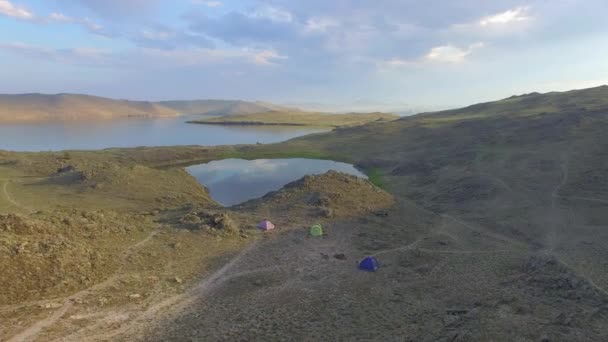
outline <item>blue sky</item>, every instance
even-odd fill
[[[533,1],[489,0],[306,0],[171,0],[0,0],[0,93],[43,92],[48,93],[71,92],[122,98],[151,100],[209,98],[261,100],[304,105],[360,109],[427,108],[463,105],[533,91],[547,91],[589,87],[608,83],[608,27],[605,23],[608,2],[604,0],[539,0]]]

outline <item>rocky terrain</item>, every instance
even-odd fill
[[[603,341],[608,339],[608,215],[608,137],[608,86],[582,91],[554,94],[530,94],[455,111],[424,114],[387,123],[379,122],[291,140],[282,144],[249,146],[116,149],[92,152],[38,153],[0,152],[0,261],[7,273],[0,305],[0,340],[80,341],[129,340],[155,341],[218,340],[561,341]],[[350,162],[366,172],[374,183],[335,173],[306,177],[264,197],[228,209],[217,205],[182,167],[211,160],[236,157],[251,159],[289,156],[324,158]],[[357,270],[357,262],[370,254],[380,261],[380,270],[370,273]],[[266,234],[253,227],[262,218],[271,218],[278,228]],[[317,239],[308,235],[310,225],[322,223],[327,235]]]

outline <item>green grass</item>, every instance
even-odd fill
[[[386,189],[387,184],[385,180],[385,176],[383,171],[381,169],[377,168],[372,168],[368,170],[364,170],[367,176],[369,181],[376,186],[382,189]]]
[[[346,155],[330,154],[314,150],[254,150],[248,151],[238,150],[222,152],[217,159],[227,159],[231,158],[248,160],[263,159],[282,159],[303,158],[307,159],[330,160],[348,163],[352,163],[352,158]]]

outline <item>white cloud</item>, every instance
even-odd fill
[[[34,19],[34,14],[26,9],[22,7],[17,6],[6,0],[0,0],[0,15],[11,17],[18,19],[25,20],[30,20]]]
[[[307,20],[305,26],[304,31],[309,33],[316,32],[326,32],[329,28],[336,27],[339,25],[337,21],[333,19],[329,18],[321,17],[312,17]]]
[[[47,17],[38,19],[39,22],[47,24],[50,23],[68,24],[72,24],[80,26],[88,31],[96,34],[105,35],[103,26],[87,18],[75,18],[65,15],[61,13],[52,13]]]
[[[222,6],[224,4],[220,1],[212,0],[192,0],[192,3],[202,5],[213,8]]]
[[[484,44],[480,42],[471,45],[467,48],[461,48],[454,46],[450,44],[441,46],[433,47],[429,52],[424,58],[424,60],[432,62],[449,63],[459,63],[464,61],[468,56],[472,54],[474,50],[484,46]]]
[[[141,33],[142,37],[148,40],[159,41],[165,41],[169,39],[174,35],[172,32],[162,31],[142,30]]]
[[[254,64],[261,65],[276,65],[276,60],[280,60],[287,59],[288,57],[280,54],[273,50],[263,50],[259,51],[254,51],[252,57]]]
[[[506,25],[520,22],[524,22],[532,18],[528,15],[529,9],[528,7],[516,7],[518,8],[508,10],[504,12],[485,17],[479,21],[479,25],[483,26],[500,25]]]
[[[104,28],[100,25],[87,18],[73,18],[62,13],[54,12],[47,16],[38,16],[32,12],[24,8],[16,6],[6,0],[0,0],[0,14],[22,20],[24,20],[39,24],[71,24],[78,25],[93,33],[104,35]]]
[[[458,47],[450,44],[434,47],[425,55],[416,59],[412,59],[394,58],[382,61],[376,64],[381,71],[389,71],[393,69],[409,67],[421,67],[432,63],[449,64],[458,64],[463,62],[477,49],[484,47],[484,43],[478,42],[466,48]]]
[[[108,66],[115,63],[112,58],[111,52],[104,50],[91,48],[56,49],[37,46],[21,43],[10,43],[6,44],[0,44],[0,50],[4,50],[18,55],[30,58],[39,59],[67,64],[94,66]]]
[[[47,18],[49,22],[66,23],[72,23],[73,21],[73,19],[63,14],[59,13],[52,13]]]
[[[289,23],[293,21],[293,15],[289,11],[274,7],[270,6],[264,6],[254,10],[254,11],[250,13],[250,17],[257,18],[262,18],[277,22],[284,22]]]
[[[168,50],[153,48],[139,48],[121,52],[116,52],[92,48],[78,48],[60,49],[50,48],[20,43],[14,43],[4,44],[0,43],[0,50],[6,51],[24,57],[73,65],[79,65],[101,67],[151,68],[168,68],[188,66],[206,66],[230,63],[244,63],[265,66],[277,65],[275,61],[288,58],[273,50],[241,49],[223,49],[193,48]]]

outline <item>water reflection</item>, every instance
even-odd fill
[[[265,143],[273,143],[312,133],[327,131],[325,129],[298,127],[262,126],[233,126],[199,125],[185,123],[190,117],[179,118],[135,119],[95,122],[81,122],[26,124],[0,124],[0,149],[16,151],[49,151],[86,149],[85,150],[115,147],[159,146],[198,145],[208,146]]]
[[[321,174],[331,170],[342,172],[366,178],[366,176],[349,164],[332,161],[295,158],[297,159],[262,159],[249,161],[240,159],[227,159],[189,167],[185,169],[202,184],[208,188],[213,199],[222,205],[229,206],[241,203],[251,199],[258,198],[271,191],[277,190],[285,185],[306,175]]]

